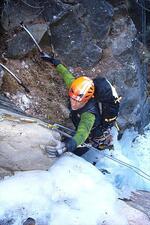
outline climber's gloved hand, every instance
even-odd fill
[[[50,145],[46,146],[45,145],[45,150],[49,157],[52,158],[58,157],[63,154],[66,150],[66,148],[64,142],[62,142],[57,146],[48,146]]]
[[[67,138],[64,142],[66,149],[66,151],[73,152],[76,150],[77,146],[77,145],[76,141],[72,138]]]
[[[49,62],[54,66],[56,66],[62,63],[61,62],[59,59],[55,59],[53,54],[50,54],[49,52],[49,54],[45,52],[42,52],[40,56],[41,58],[42,59],[47,62]]]
[[[49,157],[53,158],[58,157],[63,154],[63,153],[67,151],[72,152],[74,152],[77,147],[76,141],[72,138],[67,138],[67,140],[66,140],[59,145],[54,147],[52,146],[46,146],[45,149],[46,153],[50,156]]]
[[[57,149],[57,156],[59,156],[65,152],[68,152],[66,151],[70,152],[74,152],[77,147],[76,141],[72,138],[68,138],[63,142],[62,142],[60,147],[58,148]]]

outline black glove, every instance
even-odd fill
[[[53,54],[50,54],[43,52],[41,54],[41,59],[42,59],[47,62],[49,62],[53,65],[56,66],[62,63],[61,62],[59,59],[55,59]]]
[[[74,152],[76,150],[77,146],[77,145],[76,141],[72,138],[67,138],[64,143],[65,143],[66,150],[70,152]]]

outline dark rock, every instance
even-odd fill
[[[88,67],[92,66],[98,62],[101,58],[102,54],[102,49],[95,44],[94,40],[91,39],[90,35],[85,29],[85,28],[77,19],[71,12],[70,14],[66,16],[63,20],[59,21],[59,23],[51,27],[52,35],[52,39],[54,46],[54,48],[58,54],[63,60],[67,65],[78,66]]]
[[[19,58],[25,55],[31,50],[36,47],[33,41],[29,35],[28,35],[26,31],[22,31],[16,35],[8,42],[7,57],[15,58]],[[43,36],[47,30],[47,25],[45,24],[36,24],[34,25],[28,26],[28,28],[31,33],[34,37],[38,43],[40,42]]]
[[[67,14],[57,23],[55,23],[51,26],[53,43],[56,51],[66,64],[71,66],[75,66],[90,67],[95,65],[101,59],[102,55],[102,49],[98,46],[101,41],[107,36],[110,28],[113,14],[113,10],[112,6],[105,1],[93,0],[95,1],[76,1],[77,4],[74,6],[72,11]]]
[[[13,219],[7,220],[8,219],[1,220],[0,218],[0,225],[13,225],[15,221]]]
[[[129,127],[133,126],[141,130],[142,130],[145,125],[149,122],[149,111],[150,109],[149,104],[149,100],[147,97],[147,93],[146,89],[147,81],[144,65],[141,65],[140,53],[139,48],[140,50],[140,45],[136,38],[136,29],[131,19],[127,17],[119,17],[114,21],[111,32],[109,36],[106,41],[107,45],[110,49],[114,63],[114,68],[111,64],[111,69],[108,68],[104,75],[110,80],[118,87],[118,91],[121,96],[123,96],[121,103],[119,117],[118,121],[122,129],[125,129]]]
[[[122,65],[124,69],[123,69],[125,73],[120,74],[123,75],[121,80],[118,79],[117,84],[118,82],[119,87],[123,87],[123,91],[122,94],[124,98],[122,102],[120,113],[124,117],[126,117],[126,126],[130,125],[131,126],[137,127],[139,130],[144,128],[143,127],[149,122],[149,108],[150,110],[146,89],[145,90],[147,81],[142,67],[141,66],[140,58],[138,53],[138,49],[137,48],[133,46],[134,47],[125,52],[118,57],[118,60]],[[141,73],[142,75],[142,80],[141,77]]]
[[[113,7],[105,1],[101,1],[97,0],[92,1],[58,1],[52,0],[54,1],[42,1],[44,2],[37,1],[29,4],[25,4],[21,2],[10,1],[3,9],[2,18],[2,23],[3,27],[7,30],[17,27],[22,20],[25,24],[34,21],[34,22],[39,21],[36,19],[44,19],[51,24],[52,34],[52,38],[54,46],[56,51],[66,64],[72,66],[78,66],[89,67],[93,66],[98,63],[102,56],[101,41],[105,39],[109,32],[112,21],[113,11]],[[7,57],[15,58],[24,56],[29,50],[33,48],[33,43],[31,39],[28,35],[21,31],[8,42],[8,46]],[[36,25],[32,25],[31,30],[35,39],[39,42],[45,32],[46,26],[38,24]],[[38,14],[39,10],[43,12]],[[40,29],[40,33],[36,30]],[[14,18],[14,14],[16,15]]]
[[[24,225],[35,225],[36,223],[34,219],[29,217],[23,224]]]
[[[126,11],[125,3],[121,3],[118,5],[116,0],[111,1],[114,5],[115,9],[106,1],[92,0],[64,0],[60,1],[52,0],[42,1],[41,6],[39,0],[35,2],[31,0],[30,3],[35,3],[36,11],[39,6],[42,7],[42,14],[40,14],[41,18],[44,16],[45,20],[49,22],[51,32],[47,32],[46,31],[46,25],[39,24],[31,26],[32,30],[31,31],[37,41],[44,40],[44,37],[52,43],[56,52],[56,55],[68,66],[82,67],[87,68],[95,66],[100,61],[99,65],[100,76],[106,76],[112,83],[116,85],[119,93],[122,97],[119,119],[118,118],[119,123],[124,129],[131,126],[142,128],[149,122],[149,100],[146,89],[147,83],[146,65],[142,64],[139,50],[140,46],[137,41],[137,32],[135,26],[130,17],[125,14],[122,14],[122,11]],[[7,56],[12,57],[22,57],[29,51],[35,47],[31,38],[24,32],[20,32],[9,41]],[[32,22],[35,14],[33,8],[21,3],[18,1],[8,1],[8,9],[4,6],[3,19],[7,17],[6,22],[10,19],[13,14],[17,10],[24,10],[22,16],[27,15],[27,11],[29,11],[29,17],[27,22]],[[13,27],[19,22],[18,18],[16,18],[17,22],[12,19],[12,24],[8,27]],[[16,2],[18,5],[18,9],[16,7]],[[53,34],[50,38],[50,33]]]
[[[112,29],[111,31],[112,35],[111,40],[111,47],[113,55],[119,55],[121,54],[128,49],[130,49],[132,47],[134,39],[135,39],[136,31],[136,30],[135,26],[130,18],[124,17],[126,18],[121,18],[115,21],[117,22],[113,23]]]
[[[44,15],[44,19],[49,22],[52,23],[60,20],[73,8],[69,5],[63,4],[63,2],[54,0],[48,0],[50,1],[45,1],[43,2],[44,10],[42,14]]]
[[[113,10],[113,8],[107,1],[103,0],[102,1],[96,0],[91,1],[89,0],[79,0],[82,6],[85,11],[83,16],[80,18],[85,25],[87,29],[91,34],[94,39],[103,40],[107,35],[109,31],[110,27],[112,23],[112,17],[114,13]]]
[[[73,5],[76,4],[77,4],[78,1],[76,0],[60,0],[64,3]]]
[[[26,4],[22,1],[17,1],[13,0],[11,1],[7,1],[7,4],[4,4],[3,11],[2,9],[1,23],[2,27],[6,30],[9,31],[14,28],[19,26],[20,22],[22,22],[27,23],[39,18],[40,18],[42,7],[39,5],[39,1],[35,1],[31,2],[31,6],[30,4]]]
[[[131,199],[132,200],[126,203],[133,207],[143,212],[150,218],[150,192],[144,191],[138,191],[134,193],[132,193]]]
[[[26,24],[37,21],[43,19],[52,23],[56,18],[59,19],[69,10],[70,10],[70,6],[62,3],[61,1],[49,0],[44,0],[41,2],[40,0],[34,1],[35,0],[25,1],[14,0],[10,1],[7,1],[7,4],[4,4],[2,11],[1,23],[3,28],[8,31],[9,30],[19,26],[19,25],[22,21]]]

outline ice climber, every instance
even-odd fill
[[[60,60],[54,58],[46,53],[42,53],[41,58],[45,61],[49,62],[55,67],[57,71],[63,79],[69,91],[70,103],[70,116],[75,127],[76,131],[72,138],[68,138],[62,143],[61,148],[50,149],[49,152],[50,155],[55,157],[60,155],[66,151],[72,152],[79,156],[85,153],[89,149],[85,148],[79,148],[83,143],[89,141],[95,148],[101,149],[101,146],[107,146],[111,145],[112,137],[110,134],[110,129],[114,124],[117,118],[119,110],[119,105],[120,99],[115,89],[108,80],[103,77],[98,77],[92,80],[92,79],[86,76],[82,76],[75,78],[73,74],[62,64]]]

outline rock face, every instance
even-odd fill
[[[34,1],[32,5],[27,5],[20,1],[10,1],[3,7],[2,14],[1,23],[5,31],[11,29],[14,33],[9,40],[6,54],[10,57],[22,57],[35,46],[29,36],[22,31],[19,30],[15,33],[15,28],[18,27],[20,22],[24,21],[38,42],[42,41],[43,45],[50,46],[51,42],[59,58],[68,66],[80,67],[84,70],[84,74],[88,74],[87,69],[91,70],[88,75],[92,77],[92,69],[96,70],[94,76],[103,76],[108,78],[116,87],[119,94],[122,98],[119,117],[118,121],[120,126],[123,130],[129,127],[133,126],[140,130],[149,122],[149,98],[147,95],[147,81],[146,66],[141,60],[142,45],[137,39],[137,32],[134,24],[128,15],[124,5],[116,5],[115,9],[106,1],[102,1],[96,0],[92,1],[88,0],[60,1],[45,1]]]
[[[150,223],[150,192],[140,191],[136,191],[138,192],[133,193],[130,200],[126,202],[128,203],[127,204],[123,203],[123,212],[121,213],[125,214],[125,215],[128,220],[129,225],[149,225]]]
[[[124,203],[122,206],[123,210],[122,208],[122,215],[125,215],[126,219],[127,217],[128,223],[130,225],[150,225],[150,220],[147,215],[143,212],[140,212],[142,211],[136,209],[136,208],[130,206]]]
[[[138,191],[134,193],[133,193],[131,197],[131,201],[128,202],[129,205],[145,213],[148,217],[149,219],[150,217],[150,192],[142,191]]]
[[[112,20],[113,12],[112,6],[105,1],[100,1],[96,0],[92,1],[75,1],[73,5],[68,2],[67,4],[60,1],[56,1],[43,1],[42,5],[40,5],[40,1],[37,1],[34,6],[24,5],[24,3],[19,2],[16,5],[15,1],[8,2],[7,6],[5,5],[2,13],[1,24],[5,30],[13,29],[19,26],[20,22],[28,23],[30,22],[39,20],[43,22],[45,20],[50,24],[52,35],[53,44],[58,54],[63,58],[64,62],[71,65],[75,65],[87,67],[92,66],[98,62],[101,58],[102,54],[102,50],[99,43],[100,41],[104,40],[109,31]],[[19,57],[18,53],[21,52],[20,56],[25,55],[33,46],[24,34],[17,33],[17,36],[11,38],[8,44],[8,48],[7,57]],[[39,43],[43,35],[44,28],[42,24],[38,26],[41,29],[39,37],[41,37],[36,39]],[[31,30],[34,36],[37,37],[37,30]],[[30,43],[28,47],[27,46],[23,47],[23,42],[28,42]],[[38,13],[41,9],[42,13]],[[16,17],[13,17],[15,13]],[[50,35],[48,39],[51,39]]]
[[[45,170],[49,168],[53,161],[51,158],[49,158],[45,151],[45,145],[51,145],[56,146],[60,141],[60,135],[54,131],[49,130],[46,126],[42,121],[24,116],[23,113],[21,115],[21,111],[17,111],[15,108],[11,110],[15,112],[16,110],[17,114],[6,110],[6,105],[0,109],[0,153],[1,157],[0,158],[0,177],[7,175],[12,175],[16,171],[24,171],[28,170],[41,169]]]
[[[91,66],[98,62],[101,58],[102,50],[99,46],[95,44],[90,35],[86,32],[85,28],[77,19],[75,15],[73,16],[71,12],[69,15],[62,20],[61,20],[57,26],[55,25],[51,27],[52,35],[52,40],[54,40],[54,48],[63,59],[63,61],[69,65],[77,66],[82,66],[86,67]]]
[[[31,49],[35,48],[34,43],[25,32],[18,29],[19,23],[23,21],[26,24],[39,44],[43,43],[48,46],[52,43],[56,52],[66,65],[75,67],[79,66],[92,77],[92,68],[96,71],[96,76],[104,76],[114,84],[122,98],[118,122],[122,129],[133,126],[141,130],[149,121],[149,98],[147,95],[147,78],[145,66],[141,60],[140,55],[142,45],[137,39],[137,32],[133,22],[123,9],[124,14],[121,14],[119,6],[114,8],[106,1],[92,0],[66,0],[58,1],[54,0],[34,1],[32,5],[26,3],[28,2],[12,0],[3,5],[1,20],[1,25],[5,31],[10,32],[10,37],[7,46],[7,57],[14,58],[21,58],[27,54]],[[0,179],[6,175],[11,175],[16,171],[21,171],[39,169],[47,170],[54,161],[46,155],[45,148],[46,145],[56,145],[60,143],[60,135],[57,133],[46,128],[43,122],[34,118],[27,117],[22,110],[18,109],[15,105],[2,95],[0,96]],[[139,191],[133,195],[128,203],[123,205],[123,213],[128,219],[129,225],[149,225],[150,211],[150,196],[148,192]],[[0,70],[0,90],[3,83],[3,71]],[[45,35],[49,42],[43,40]]]
[[[76,4],[68,14],[68,15],[56,23],[52,24],[52,40],[54,40],[54,47],[59,54],[63,57],[64,62],[68,64],[68,65],[89,67],[94,65],[101,59],[102,55],[102,51],[100,43],[103,39],[104,40],[108,33],[111,25],[113,13],[113,9],[111,5],[110,5],[105,1],[101,1],[96,0],[92,1],[75,1],[79,3]],[[63,47],[62,45],[63,42]]]
[[[15,58],[24,56],[26,54],[32,49],[35,47],[33,40],[30,37],[25,31],[21,31],[23,32],[18,33],[18,35],[15,35],[8,43],[7,57]],[[28,26],[28,30],[32,33],[34,33],[34,38],[35,38],[37,42],[41,42],[40,41],[47,30],[47,25],[45,24],[36,24],[34,25]]]
[[[126,17],[118,17],[114,22],[112,26],[112,30],[106,42],[108,47],[107,50],[109,53],[107,60],[101,62],[103,69],[102,73],[116,86],[119,93],[122,97],[121,105],[120,110],[120,116],[118,121],[122,128],[126,128],[131,125],[139,129],[145,126],[149,121],[149,100],[146,89],[147,84],[145,68],[141,63],[139,51],[140,47],[140,43],[136,40],[136,30],[134,25],[131,19]]]

